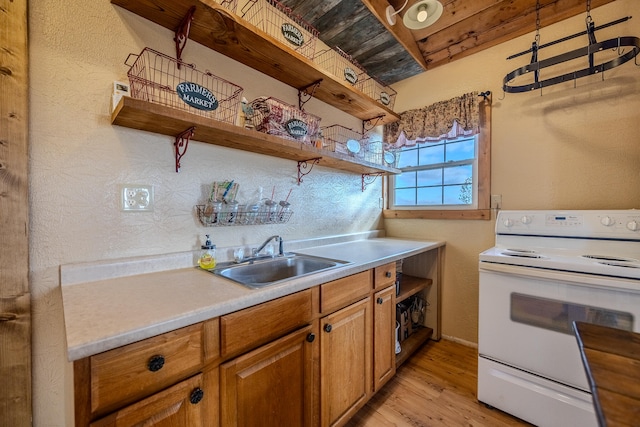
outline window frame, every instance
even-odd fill
[[[491,108],[489,98],[480,102],[480,125],[477,142],[477,174],[478,178],[477,193],[477,207],[473,209],[458,208],[454,209],[439,209],[435,208],[421,209],[389,209],[390,197],[390,177],[385,177],[383,188],[383,196],[385,200],[385,208],[382,213],[384,219],[452,219],[491,220],[490,198],[491,186]]]

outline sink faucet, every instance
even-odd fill
[[[278,256],[284,256],[283,244],[283,240],[281,236],[277,235],[274,235],[270,237],[257,249],[254,248],[252,251],[252,256],[254,257],[258,256],[260,252],[264,249],[269,242],[274,239],[279,242],[279,251]]]

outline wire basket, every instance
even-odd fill
[[[234,13],[236,13],[237,7],[237,0],[215,0],[215,1],[226,9]]]
[[[215,76],[209,72],[198,71],[194,65],[185,63],[149,48],[144,48],[140,54],[130,54],[124,62],[131,67],[127,73],[130,83],[131,97],[167,106],[194,114],[228,123],[235,124],[238,113],[240,99],[243,89],[235,84]],[[137,58],[133,64],[128,64],[132,56]]]
[[[356,84],[361,80],[367,77],[364,68],[353,58],[338,47],[333,48],[335,49],[328,49],[317,52],[313,59],[315,63],[325,70],[342,80],[352,85]]]
[[[346,127],[337,124],[324,127],[321,128],[323,139],[323,148],[336,152],[355,156],[362,155],[361,151],[364,146],[368,145],[368,137],[358,132]]]
[[[206,205],[196,205],[198,218],[202,225],[208,227],[251,225],[280,224],[288,222],[293,214],[292,211],[279,210],[274,212],[264,211],[266,210],[255,211],[248,209],[244,206],[240,208],[231,221],[223,213],[217,215],[207,211]]]
[[[373,77],[368,77],[360,80],[357,86],[361,91],[373,99],[390,109],[393,109],[397,92],[390,87],[385,85]]]
[[[255,129],[261,132],[314,145],[319,133],[320,117],[313,115],[284,102],[272,97],[261,97],[251,102],[251,107],[252,111],[247,115]]]
[[[249,0],[241,10],[243,18],[260,29],[285,45],[311,60],[315,53],[315,48],[319,33],[318,31],[301,17],[293,13],[293,11],[276,0]]]
[[[376,141],[372,142],[369,142],[363,145],[362,150],[362,157],[364,161],[375,164],[382,165],[384,160],[384,156],[383,143],[380,141]]]

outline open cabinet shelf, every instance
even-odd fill
[[[407,339],[401,342],[401,352],[396,355],[396,369],[403,363],[428,340],[433,336],[433,329],[428,327],[420,326],[412,332]],[[428,278],[422,278],[409,275],[403,274],[400,283],[400,289],[396,299],[396,303],[402,302],[432,285],[433,280]]]
[[[173,31],[178,28],[191,7],[195,7],[194,17],[189,33],[189,38],[226,56],[263,73],[301,91],[313,87],[318,81],[320,84],[313,89],[313,97],[318,99],[364,121],[370,121],[376,125],[399,121],[399,115],[354,87],[344,83],[329,73],[321,69],[311,60],[285,46],[280,42],[211,0],[111,0],[112,3],[121,7]]]
[[[310,145],[244,128],[154,103],[128,97],[122,97],[112,115],[112,124],[135,129],[142,130],[175,137],[191,127],[195,127],[192,140],[301,162],[317,159],[317,165],[360,174],[396,174],[401,172],[394,168],[383,165],[371,163],[343,154],[316,148]]]

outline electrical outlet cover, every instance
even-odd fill
[[[127,184],[122,186],[121,193],[121,203],[122,211],[130,212],[153,211],[154,197],[153,190],[153,186],[149,185]]]

